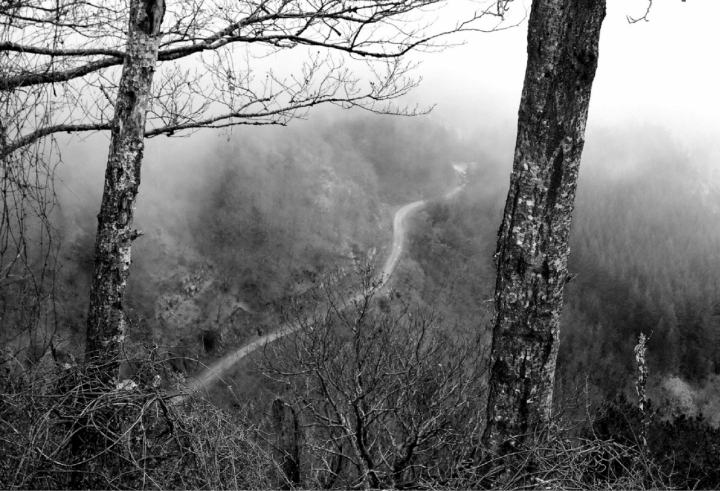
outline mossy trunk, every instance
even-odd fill
[[[605,14],[605,0],[533,0],[529,23],[527,67],[519,113],[517,140],[512,174],[495,256],[497,274],[487,422],[483,440],[492,453],[505,453],[528,434],[542,429],[550,420],[564,286],[568,277],[567,264],[571,221],[592,85],[597,67],[600,30]]]

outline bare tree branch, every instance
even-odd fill
[[[633,24],[643,20],[647,22],[649,21],[648,16],[652,7],[653,0],[648,0],[648,3],[647,8],[645,12],[641,17],[635,18],[634,18],[630,16],[626,16],[628,23]]]
[[[213,8],[201,8],[193,3],[175,2],[168,5],[157,58],[160,65],[160,77],[152,97],[146,136],[173,135],[207,126],[217,128],[250,124],[286,124],[312,106],[327,103],[397,114],[413,114],[416,109],[387,107],[388,102],[405,94],[417,84],[408,76],[412,66],[396,63],[414,49],[437,50],[451,46],[445,39],[452,33],[501,30],[510,1],[503,0],[477,11],[449,28],[432,29],[433,20],[419,22],[419,11],[440,6],[441,0],[345,2],[327,0],[311,3],[300,0],[269,0],[260,2],[218,2]],[[95,4],[71,0],[30,0],[2,6],[0,13],[0,55],[6,68],[0,72],[0,91],[49,90],[52,108],[35,128],[20,116],[19,125],[6,127],[0,155],[7,155],[44,137],[60,132],[109,130],[119,69],[125,58],[126,4],[118,0]],[[303,47],[328,53],[327,57],[314,57],[296,68],[295,76],[279,76],[270,69],[255,69],[268,54]],[[363,59],[373,75],[372,85],[352,73],[350,64],[357,65]],[[239,46],[247,52],[246,66],[239,70],[231,63]],[[191,73],[187,67],[197,66],[190,58],[201,62],[207,71]],[[499,21],[485,30],[477,22],[488,17]],[[371,67],[374,59],[387,69],[380,71]],[[51,121],[54,113],[65,121]],[[26,107],[37,105],[28,98]]]
[[[71,133],[90,131],[110,130],[111,126],[110,121],[106,123],[80,124],[63,124],[41,128],[3,147],[0,153],[0,159],[4,158],[16,150],[23,147],[44,137],[53,134],[66,132]]]
[[[0,52],[15,52],[36,54],[59,57],[84,57],[98,55],[103,55],[110,56],[122,59],[125,54],[117,50],[101,49],[55,49],[21,44],[10,42],[2,42],[0,45]]]

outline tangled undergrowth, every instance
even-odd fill
[[[650,414],[647,426],[647,441],[645,452],[647,460],[653,463],[658,475],[662,475],[665,483],[673,489],[718,489],[720,485],[720,429],[712,427],[702,414],[695,417],[679,415],[671,419],[663,418],[653,408],[650,400],[648,410]],[[628,448],[642,448],[642,433],[645,419],[642,411],[622,394],[614,399],[606,402],[600,407],[594,420],[591,430],[586,430],[586,434],[593,438],[606,440]]]
[[[129,377],[112,386],[104,382],[103,367],[58,361],[48,353],[35,364],[22,363],[4,350],[0,355],[0,489],[340,489],[363,488],[406,489],[708,489],[720,486],[720,433],[700,417],[661,421],[645,398],[641,407],[621,396],[601,405],[579,424],[558,417],[545,429],[516,437],[502,446],[503,455],[490,455],[482,449],[483,365],[479,347],[449,336],[433,314],[419,310],[397,309],[390,294],[376,309],[370,301],[377,287],[367,284],[365,299],[340,308],[330,296],[326,314],[303,319],[300,308],[289,313],[308,325],[264,351],[259,367],[271,380],[272,397],[223,410],[186,386],[184,376],[174,370],[169,355],[150,344],[127,345],[122,372]],[[644,394],[645,374],[642,355],[638,394]]]
[[[89,391],[94,376],[81,364],[60,366],[47,357],[35,366],[24,366],[5,353],[0,361],[0,454],[0,487],[6,489],[66,489],[70,488],[119,489],[315,489],[333,484],[326,477],[320,481],[311,461],[303,461],[315,433],[308,430],[308,421],[296,420],[292,435],[276,433],[286,431],[287,425],[276,425],[277,412],[271,408],[225,411],[196,395],[178,406],[172,402],[181,380],[168,373],[166,360],[147,352],[135,358],[135,376],[113,387],[96,387]],[[501,457],[487,458],[478,447],[459,449],[431,472],[418,473],[419,480],[397,483],[396,488],[431,489],[465,488],[508,489],[656,489],[688,485],[705,487],[717,482],[716,461],[717,434],[693,419],[651,425],[648,453],[628,436],[642,422],[634,407],[623,401],[602,407],[597,419],[583,432],[564,430],[560,425],[518,441],[514,451]],[[291,475],[283,454],[289,438],[301,447]],[[707,443],[702,449],[695,444],[696,455],[682,454],[676,445],[683,440],[688,449],[697,438]],[[368,482],[351,475],[339,476],[335,483]],[[350,464],[335,469],[339,474],[356,472]],[[298,407],[292,414],[302,415]]]
[[[81,364],[57,365],[47,357],[34,366],[26,367],[4,353],[0,362],[0,455],[0,489],[64,489],[68,488],[113,489],[231,489],[270,487],[274,464],[266,451],[255,439],[257,428],[249,424],[243,414],[230,414],[217,408],[203,398],[189,398],[182,406],[174,405],[168,387],[160,384],[161,374],[166,374],[164,364],[149,357],[133,360],[137,367],[136,376],[112,387],[102,385],[98,377]]]

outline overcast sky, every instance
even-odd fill
[[[706,143],[720,134],[720,27],[720,0],[656,0],[648,17],[651,21],[629,25],[625,16],[641,16],[647,7],[647,0],[608,0],[607,15],[602,28],[599,66],[593,88],[589,125],[619,125],[629,122],[646,122],[663,126],[688,147]],[[496,33],[465,35],[466,45],[423,57],[424,61],[418,72],[425,79],[413,96],[414,100],[438,103],[433,116],[460,125],[471,125],[476,121],[493,121],[497,124],[515,124],[525,69],[527,24],[526,20],[520,27]],[[522,0],[516,0],[512,8],[516,16],[524,11]]]
[[[697,152],[707,164],[720,160],[720,42],[720,0],[655,0],[648,21],[629,25],[625,16],[642,16],[647,6],[647,0],[608,0],[608,12],[602,29],[599,66],[593,88],[588,128],[608,127],[621,130],[631,124],[649,124],[663,126],[690,154]],[[413,56],[423,62],[415,74],[424,78],[421,84],[405,101],[437,105],[430,117],[438,119],[460,131],[473,131],[475,127],[495,129],[503,144],[483,142],[488,147],[500,147],[502,161],[510,163],[526,61],[527,20],[518,27],[489,34],[477,33],[464,35],[465,45],[452,48],[440,53]],[[109,134],[102,134],[77,147],[76,161],[87,159],[89,153],[94,155],[93,160],[104,164]],[[220,141],[222,135],[215,131],[201,133],[189,139],[173,140],[173,148],[198,152],[202,136],[211,137],[210,141]],[[461,16],[461,8],[476,7],[470,0],[450,0],[447,8],[439,11],[441,20]],[[168,141],[164,137],[148,141],[148,156],[167,154]],[[515,0],[512,6],[513,19],[520,20],[532,0]],[[320,116],[319,111],[312,111],[307,122],[295,121],[291,124],[312,124]],[[94,165],[97,169],[90,173],[101,183],[103,165]],[[88,150],[91,141],[97,142],[97,151]],[[292,54],[301,57],[306,53],[301,49]],[[239,131],[256,131],[242,127]]]

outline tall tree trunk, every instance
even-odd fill
[[[550,419],[564,286],[566,282],[571,219],[592,85],[598,61],[598,47],[601,25],[605,15],[605,0],[533,0],[528,31],[528,60],[519,114],[518,130],[512,175],[495,257],[497,273],[487,424],[483,439],[492,453],[504,453],[525,435],[543,427]]]
[[[101,209],[98,215],[98,227],[94,255],[95,262],[87,324],[85,358],[90,364],[90,378],[81,405],[87,407],[98,392],[117,382],[120,362],[120,352],[127,332],[128,322],[122,306],[131,261],[130,256],[132,242],[139,234],[131,229],[135,200],[140,182],[140,171],[143,154],[146,116],[160,40],[159,31],[164,11],[164,0],[130,0],[127,48],[116,101]],[[92,478],[105,475],[102,470],[111,454],[103,453],[113,442],[107,441],[108,435],[118,434],[117,422],[106,409],[91,415],[95,425],[105,426],[102,432],[91,426],[88,419],[75,421],[79,428],[71,437],[71,451],[76,461],[71,472],[69,485],[72,489],[107,487],[107,482]],[[87,466],[99,468],[100,472],[87,472]]]
[[[131,260],[131,244],[139,232],[131,230],[135,200],[140,182],[140,171],[143,154],[146,117],[160,38],[159,34],[164,10],[164,0],[131,0],[127,49],[117,96],[101,208],[98,218],[98,227],[94,256],[95,263],[86,333],[86,359],[99,368],[104,381],[111,382],[118,376],[120,350],[127,332],[128,322],[122,306]]]

